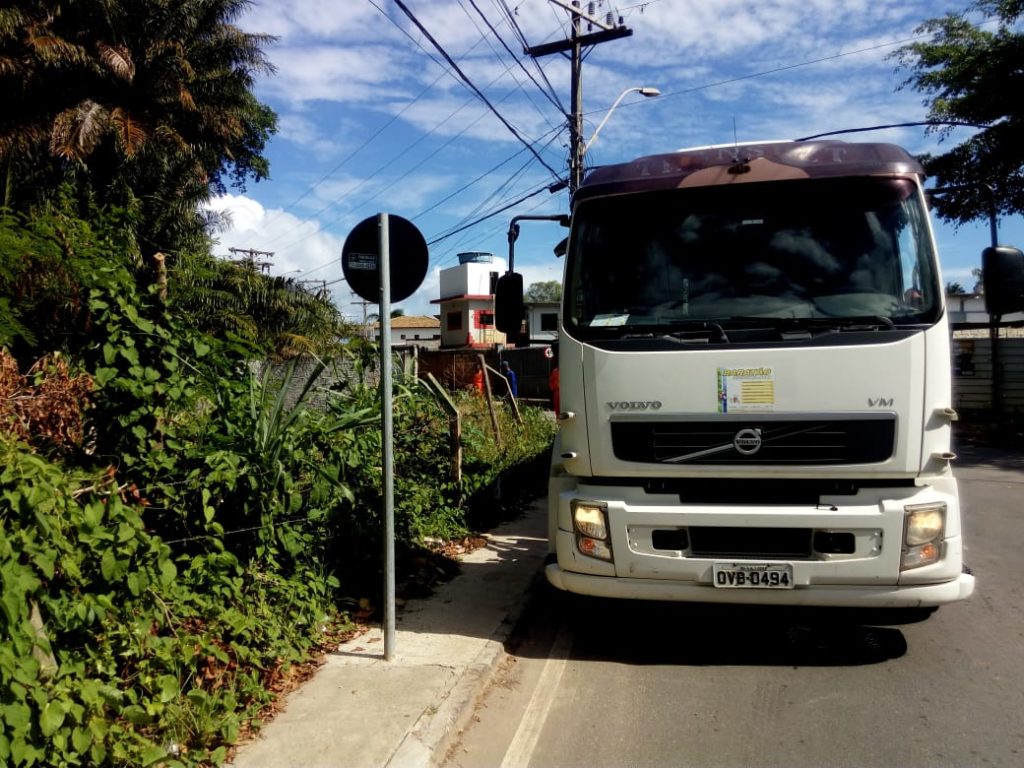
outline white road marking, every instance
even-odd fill
[[[501,768],[522,768],[529,763],[554,700],[567,662],[572,643],[572,637],[563,624],[559,629],[545,664],[526,709],[525,713],[502,761]]]

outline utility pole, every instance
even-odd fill
[[[263,273],[269,273],[269,267],[273,264],[268,260],[258,260],[257,256],[269,259],[274,256],[274,252],[262,251],[254,249],[232,248],[227,249],[235,256],[240,256],[244,257],[235,261],[247,264],[254,272],[258,270]]]
[[[367,327],[367,322],[368,318],[367,309],[373,302],[365,300],[355,301],[349,303],[356,305],[360,305],[362,308],[362,333],[364,337],[368,338],[372,335]]]
[[[590,2],[585,11],[578,0],[548,0],[569,12],[572,17],[572,34],[568,40],[526,48],[524,52],[534,57],[569,51],[571,67],[571,113],[567,116],[570,133],[569,163],[570,167],[569,182],[570,194],[576,191],[582,181],[584,162],[585,143],[583,133],[582,74],[583,48],[632,35],[632,30],[625,27],[621,18],[615,21],[612,13],[608,13],[603,20],[594,14],[595,3]],[[582,34],[582,24],[586,20],[588,33]],[[594,32],[595,26],[599,31]]]
[[[373,302],[363,300],[361,301],[356,301],[350,302],[351,304],[358,305],[362,307],[362,321],[364,325],[366,324],[368,315],[367,314],[367,309]]]

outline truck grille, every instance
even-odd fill
[[[888,413],[864,418],[790,419],[767,418],[752,414],[748,418],[732,416],[715,419],[651,421],[622,419],[611,421],[612,445],[615,457],[625,461],[679,465],[831,465],[875,463],[889,459],[895,450],[896,416]]]
[[[654,550],[682,551],[689,557],[706,557],[748,559],[805,559],[821,555],[847,555],[856,553],[856,538],[852,531],[813,530],[801,528],[694,527],[687,529],[659,529],[651,531],[651,543]]]
[[[812,530],[792,528],[691,527],[689,531],[692,557],[776,558],[795,559],[810,557],[812,552]]]

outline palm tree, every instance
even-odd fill
[[[268,165],[261,152],[276,128],[276,116],[251,93],[256,75],[273,71],[262,50],[273,38],[244,32],[232,23],[250,4],[250,0],[16,0],[0,9],[0,89],[5,95],[4,109],[0,111],[0,169],[5,205],[29,210],[67,182],[82,199],[128,208],[137,219],[139,245],[147,256],[159,251],[174,251],[202,240],[202,223],[196,207],[212,193],[267,177]]]
[[[245,341],[261,352],[284,359],[310,352],[319,353],[352,333],[326,291],[310,292],[300,282],[288,277],[265,275],[247,263],[218,259],[206,254],[184,254],[172,269],[172,278],[169,282],[169,300],[176,311],[188,317],[190,324],[214,336],[222,338],[232,335]]]
[[[967,292],[959,282],[947,282],[945,289],[946,295],[966,295]]]

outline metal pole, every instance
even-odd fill
[[[384,551],[385,567],[383,632],[384,636],[384,659],[389,662],[393,658],[396,632],[395,619],[394,473],[393,450],[392,375],[390,306],[389,229],[389,215],[382,212],[379,216],[379,234],[380,256],[378,265],[380,288],[379,308],[381,333],[380,347],[381,361],[381,377],[382,449],[384,512]]]
[[[571,56],[571,105],[570,128],[570,173],[569,184],[570,194],[574,193],[582,183],[584,154],[582,97],[582,46],[578,39],[580,35],[580,16],[574,13],[572,25],[572,36],[573,44]],[[578,8],[580,3],[574,2],[574,7]]]

